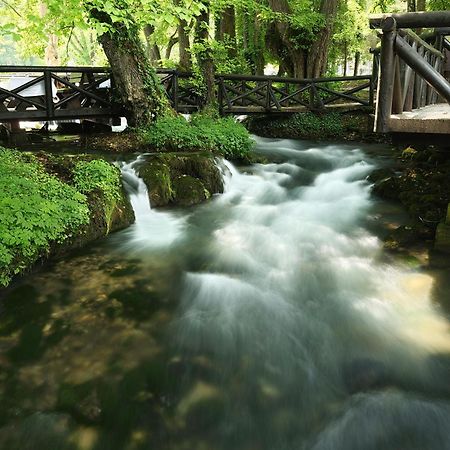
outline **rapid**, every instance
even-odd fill
[[[381,162],[375,154],[357,146],[257,138],[257,151],[271,162],[238,168],[226,161],[220,162],[225,180],[225,192],[199,207],[151,210],[145,185],[137,174],[145,154],[130,161],[118,161],[136,217],[136,224],[89,249],[52,263],[13,286],[2,301],[0,312],[0,448],[9,449],[289,450],[439,450],[450,448],[450,337],[447,313],[436,300],[436,280],[427,272],[384,257],[380,235],[380,202],[372,199],[367,175]]]

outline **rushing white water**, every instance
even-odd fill
[[[135,224],[126,232],[127,237],[125,247],[130,250],[136,251],[140,251],[152,248],[166,248],[174,243],[182,235],[185,218],[178,217],[171,213],[152,210],[150,204],[147,188],[143,180],[139,177],[138,172],[139,167],[145,160],[145,155],[140,155],[134,160],[128,163],[122,162],[118,164],[121,169],[124,186],[129,196],[135,214],[136,220]]]
[[[208,269],[186,273],[179,319],[175,325],[179,353],[183,355],[208,355],[220,369],[219,382],[228,396],[228,407],[221,426],[253,436],[257,429],[263,436],[259,449],[363,449],[450,448],[450,434],[444,423],[450,423],[449,404],[421,399],[422,391],[449,392],[433,359],[450,351],[450,338],[447,321],[431,301],[431,278],[427,275],[410,272],[378,262],[380,242],[364,228],[372,202],[366,177],[373,167],[360,150],[331,145],[323,148],[283,140],[277,141],[260,139],[259,151],[283,161],[277,164],[257,165],[242,174],[227,162],[229,174],[225,193],[197,214],[221,217],[193,254],[206,260]]]
[[[225,398],[219,413],[214,409],[214,441],[221,443],[218,449],[313,450],[450,449],[450,405],[444,399],[450,392],[446,377],[445,357],[450,351],[450,336],[447,320],[432,302],[432,280],[430,276],[382,263],[380,257],[381,244],[367,227],[373,202],[366,177],[376,164],[357,148],[332,145],[319,147],[305,142],[258,139],[258,150],[274,162],[256,165],[239,170],[224,160],[225,193],[188,213],[151,211],[145,186],[136,173],[142,158],[122,166],[124,181],[136,214],[136,224],[128,231],[126,249],[135,250],[162,248],[177,254],[186,270],[180,293],[180,305],[170,333],[175,361],[183,360],[188,369],[179,380],[181,392],[188,392],[186,400],[180,400],[181,421],[193,398],[220,390]],[[208,361],[208,376],[197,374],[198,361]],[[210,426],[209,411],[194,419]]]

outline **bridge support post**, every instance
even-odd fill
[[[47,116],[49,119],[53,119],[54,115],[53,93],[52,84],[52,79],[50,70],[45,70],[44,73],[44,80],[45,96],[45,100]]]
[[[383,22],[382,27],[383,33],[380,60],[380,71],[378,95],[376,113],[375,132],[387,133],[389,130],[390,114],[391,116],[393,93],[395,68],[394,47],[396,32],[396,22],[392,17],[388,17]]]

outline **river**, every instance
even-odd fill
[[[150,210],[145,187],[135,173],[145,156],[119,163],[136,215],[136,224],[64,259],[52,261],[14,284],[3,296],[0,307],[0,448],[6,450],[391,450],[440,450],[450,448],[450,336],[447,314],[436,301],[447,296],[430,273],[384,256],[379,234],[402,214],[393,207],[371,198],[367,175],[384,160],[374,147],[257,138],[257,150],[271,162],[238,168],[225,161],[221,163],[226,183],[225,193],[198,207],[161,210]]]

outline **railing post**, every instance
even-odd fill
[[[389,132],[389,125],[392,107],[394,76],[395,67],[394,52],[394,43],[396,35],[396,22],[392,17],[388,17],[383,21],[382,26],[383,33],[380,60],[380,72],[377,97],[375,131],[385,133]]]
[[[403,94],[401,82],[400,63],[400,59],[396,54],[395,59],[395,64],[394,85],[393,98],[392,109],[392,113],[399,114],[403,112]]]
[[[315,99],[316,89],[314,84],[312,83],[311,82],[309,89],[309,104],[310,110],[314,110],[315,108]]]
[[[173,74],[173,82],[172,86],[173,94],[173,107],[176,112],[178,112],[178,80],[179,82],[178,75],[178,70],[175,70]]]
[[[45,101],[47,116],[50,120],[54,118],[54,106],[53,99],[52,80],[51,71],[49,70],[44,70],[44,83],[45,97]]]
[[[269,80],[266,84],[266,111],[270,111],[271,95],[271,81]]]

